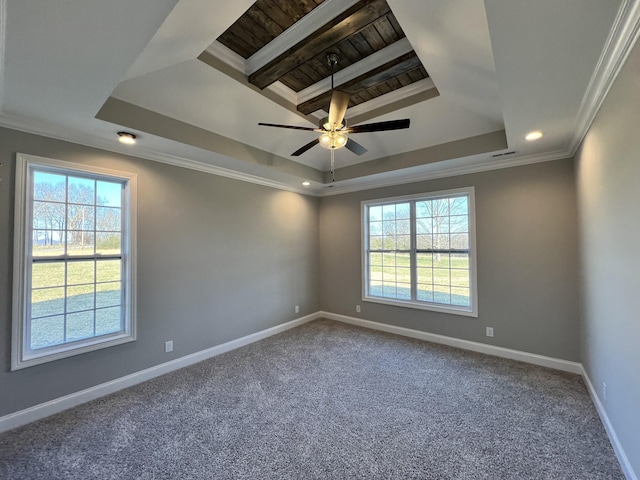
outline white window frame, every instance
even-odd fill
[[[473,317],[478,317],[477,272],[476,237],[475,204],[475,191],[474,186],[454,189],[379,199],[366,200],[361,202],[361,244],[362,300],[368,302],[426,310]],[[369,280],[368,275],[369,271],[368,256],[369,226],[368,207],[412,201],[451,197],[460,194],[464,194],[468,196],[469,248],[469,282],[470,306],[460,306],[415,300],[404,300],[368,295]],[[411,254],[415,259],[415,219],[412,212],[411,223]],[[411,272],[411,280],[412,292],[416,291],[416,274],[414,265]]]
[[[130,173],[19,153],[16,156],[16,176],[14,234],[13,304],[12,319],[12,358],[11,369],[16,370],[76,355],[133,341],[136,339],[136,249],[137,175]],[[32,263],[32,211],[33,205],[32,178],[34,170],[44,170],[65,175],[78,175],[99,180],[115,181],[123,183],[124,189],[122,200],[122,237],[123,285],[124,300],[123,307],[123,330],[112,334],[102,335],[45,348],[38,352],[25,347],[27,341],[26,337],[31,291],[30,267]]]

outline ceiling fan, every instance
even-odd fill
[[[306,144],[291,154],[293,156],[299,156],[319,143],[323,147],[331,150],[331,173],[334,174],[334,150],[344,147],[358,155],[366,153],[367,149],[349,137],[350,134],[376,132],[410,128],[410,119],[405,119],[379,122],[361,125],[348,126],[344,117],[351,97],[348,93],[334,90],[334,72],[339,59],[338,54],[332,53],[327,55],[327,62],[331,69],[331,86],[332,94],[327,117],[320,120],[318,128],[266,123],[259,123],[260,126],[265,126],[317,132],[321,136]]]

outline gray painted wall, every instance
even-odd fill
[[[319,310],[318,289],[318,199],[145,160],[0,128],[0,388],[0,416],[4,415],[262,330]],[[17,371],[10,373],[12,262],[15,152],[26,153],[138,173],[138,341]],[[163,352],[164,341],[174,339],[174,352],[167,354]],[[294,305],[300,305],[300,315],[294,314]]]
[[[576,164],[582,247],[583,323],[582,348],[582,362],[636,474],[640,475],[640,323],[640,189],[640,137],[637,131],[640,124],[640,45],[636,45],[608,95],[576,156]],[[603,394],[603,383],[607,383],[607,399]]]
[[[577,282],[577,217],[573,166],[571,160],[558,161],[396,186],[322,198],[320,204],[320,241],[321,307],[326,311],[473,341],[579,362],[579,324]],[[477,236],[479,318],[363,302],[361,294],[361,201],[365,200],[456,188],[475,186]],[[485,326],[494,326],[496,336],[492,339],[485,336]],[[361,314],[355,311],[355,304],[361,304]]]

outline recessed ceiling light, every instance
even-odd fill
[[[544,134],[540,131],[531,131],[533,132],[529,132],[525,137],[526,140],[529,141],[534,141],[540,139],[543,135]]]
[[[119,140],[121,143],[128,144],[135,144],[136,142],[136,135],[126,132],[118,132],[117,135],[119,136]]]
[[[310,182],[309,181],[305,181],[301,184],[304,186],[310,186]]]

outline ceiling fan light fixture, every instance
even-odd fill
[[[331,131],[322,134],[319,139],[319,142],[322,147],[329,149],[338,149],[343,147],[347,144],[348,138],[346,134],[341,132],[335,132]]]

